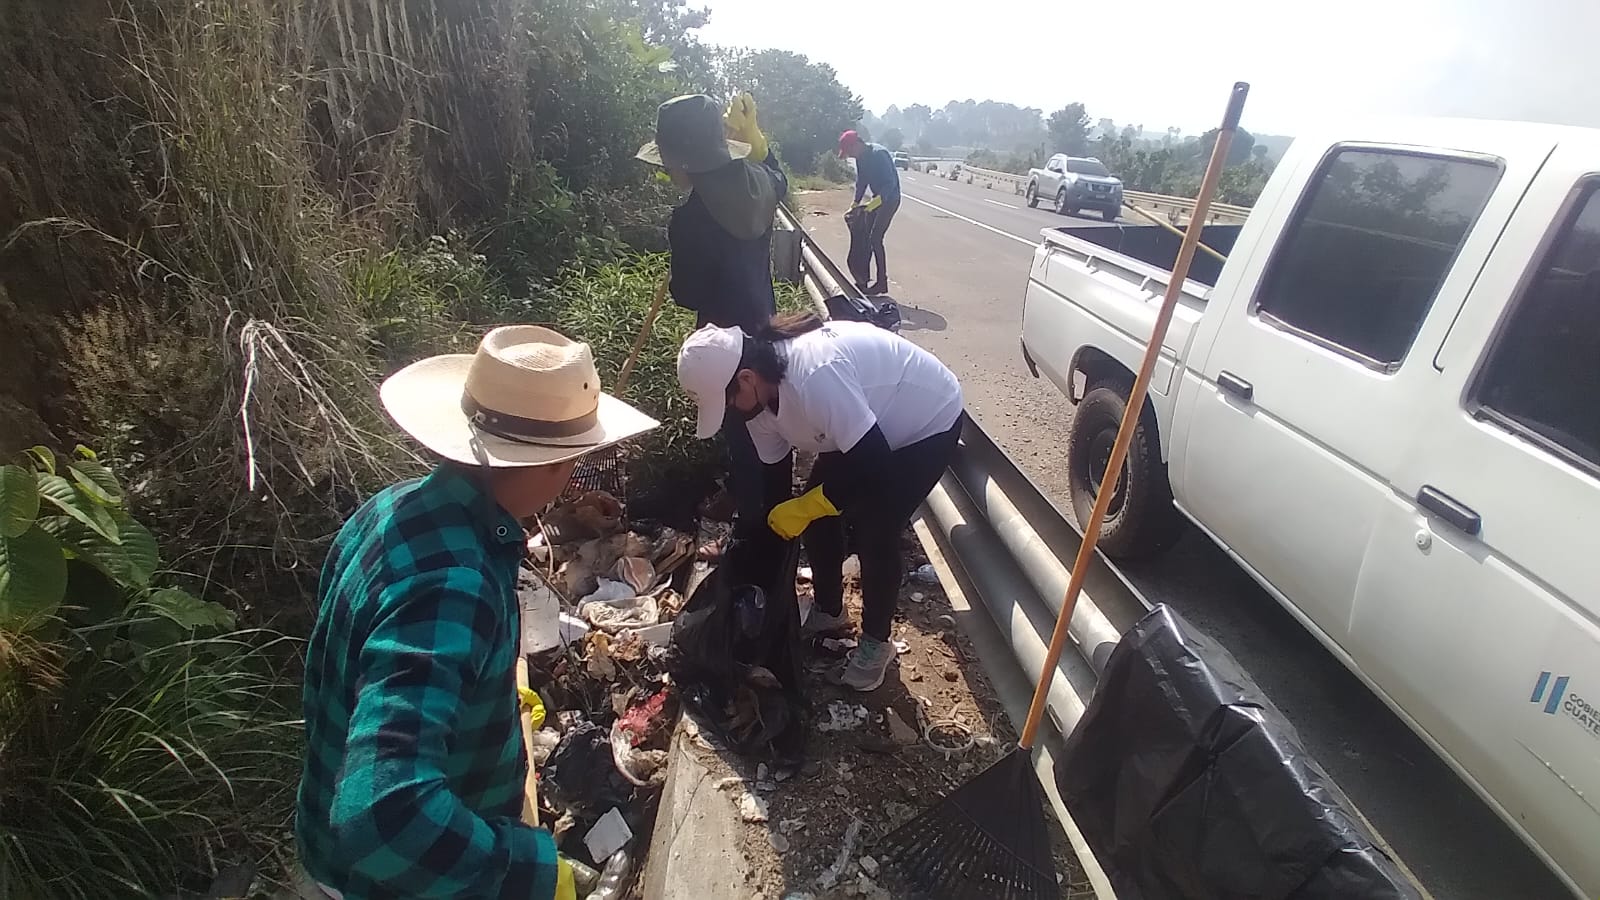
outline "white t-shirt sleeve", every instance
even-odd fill
[[[850,451],[877,422],[864,393],[848,362],[834,361],[818,368],[807,377],[800,393],[807,419],[842,452]]]
[[[784,438],[778,428],[775,417],[769,412],[764,412],[760,415],[748,421],[746,425],[759,458],[765,464],[770,465],[782,461],[792,449],[790,442]]]

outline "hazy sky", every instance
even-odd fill
[[[1091,116],[1160,131],[1171,124],[1193,134],[1217,123],[1231,82],[1244,79],[1253,85],[1243,125],[1263,133],[1293,134],[1301,124],[1331,113],[1459,115],[1600,126],[1600,0],[1340,0],[1332,2],[1241,0],[1221,4],[1174,0],[1129,0],[1096,4],[991,0],[949,6],[924,0],[809,0],[803,3],[766,0],[694,0],[712,10],[703,39],[718,44],[789,49],[833,65],[873,111],[920,102],[938,108],[953,99],[992,99],[1053,110],[1075,99],[1085,103]]]

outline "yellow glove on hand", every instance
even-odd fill
[[[823,493],[822,487],[818,486],[795,498],[779,504],[769,513],[768,524],[771,530],[786,540],[792,540],[797,537],[816,519],[839,515],[839,512]]]
[[[572,868],[565,858],[558,858],[558,878],[553,900],[577,900],[575,882]]]
[[[751,148],[747,158],[758,163],[765,160],[769,151],[769,143],[757,124],[757,114],[755,101],[747,91],[732,98],[724,118],[726,137],[748,144]]]
[[[881,206],[884,200],[879,196],[875,195],[859,204],[860,208],[867,212],[875,210]]]

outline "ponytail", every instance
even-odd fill
[[[756,328],[751,337],[758,341],[772,343],[793,339],[823,327],[826,322],[814,312],[798,312],[775,316]]]
[[[775,384],[783,380],[787,369],[787,361],[775,345],[822,328],[825,324],[824,320],[814,312],[800,312],[776,316],[757,326],[744,340],[738,370],[748,369],[754,371],[764,380]]]

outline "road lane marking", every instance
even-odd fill
[[[905,198],[950,216],[1001,236],[1027,245],[1034,248],[1040,246],[1039,242],[1033,241],[1010,233],[957,213],[916,197],[910,194],[902,194]]]
[[[941,185],[932,185],[937,189],[945,191],[950,191],[950,189]]]
[[[1014,210],[1019,209],[1019,207],[1006,203],[986,198],[983,198],[985,202],[1010,209]]]

